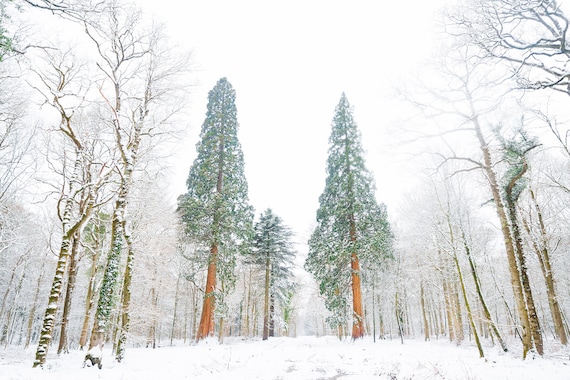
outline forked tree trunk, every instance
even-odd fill
[[[494,170],[489,147],[482,133],[477,116],[473,116],[472,120],[476,136],[483,154],[484,164],[483,168],[485,172],[490,188],[499,220],[506,252],[513,291],[522,327],[523,359],[526,358],[527,353],[533,346],[532,342],[531,329],[525,298],[522,287],[520,272],[518,267],[516,254],[512,238],[511,231],[503,200],[501,196],[497,179]],[[475,111],[471,114],[476,115]]]
[[[74,234],[82,228],[83,224],[87,222],[93,209],[93,196],[89,197],[89,202],[84,212],[75,223],[71,226],[71,220],[75,202],[73,197],[69,196],[65,203],[62,221],[62,227],[63,233],[58,260],[45,314],[35,359],[32,367],[44,366],[49,346],[51,343],[59,301],[61,295],[66,269],[71,247],[71,241]],[[69,194],[73,194],[75,190],[82,172],[83,161],[81,148],[76,151],[76,158],[70,184]]]
[[[134,166],[137,161],[137,157],[141,139],[142,125],[142,121],[135,124],[131,143],[128,147],[129,151],[125,151],[125,147],[120,144],[120,139],[116,142],[121,152],[123,166],[120,187],[118,192],[112,217],[110,250],[107,259],[107,263],[103,277],[99,295],[99,299],[90,341],[88,355],[100,357],[105,340],[105,335],[108,329],[115,301],[115,295],[118,279],[125,235],[125,217],[128,200],[132,185],[134,172]],[[119,125],[115,127],[119,130]]]

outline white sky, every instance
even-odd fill
[[[138,0],[143,9],[156,14],[158,19],[166,22],[168,32],[174,41],[193,50],[196,86],[192,98],[189,135],[173,186],[174,196],[184,192],[187,174],[195,154],[195,146],[206,111],[207,93],[221,77],[227,77],[236,90],[240,140],[243,149],[251,202],[258,214],[269,207],[297,232],[300,243],[305,241],[314,223],[319,196],[324,188],[328,139],[335,107],[343,90],[354,108],[354,115],[362,134],[364,148],[367,152],[367,167],[375,174],[378,200],[387,204],[389,213],[396,208],[404,188],[396,182],[405,174],[403,156],[393,156],[398,148],[390,144],[387,130],[395,128],[392,121],[398,104],[390,102],[393,81],[406,76],[431,50],[433,11],[441,1],[414,0],[402,2],[352,1],[212,1]]]

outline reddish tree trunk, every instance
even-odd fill
[[[210,250],[210,255],[204,299],[201,318],[196,338],[197,341],[214,335],[214,322],[215,300],[216,277],[217,265],[218,247],[216,243],[213,243]]]
[[[359,260],[357,255],[354,252],[351,257],[351,267],[352,271],[351,276],[353,299],[353,317],[352,338],[355,339],[360,338],[364,336],[363,312],[361,290],[361,284],[360,273]]]
[[[359,260],[356,252],[351,253],[351,280],[353,300],[353,316],[352,339],[362,338],[364,335],[364,331],[363,316],[364,318],[362,303],[361,286],[360,269]],[[350,236],[351,242],[355,243],[357,239],[356,236],[356,227],[354,217],[354,215],[351,215],[350,224]]]

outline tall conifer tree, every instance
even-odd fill
[[[309,253],[304,267],[314,276],[319,284],[320,292],[325,298],[326,306],[333,313],[329,320],[333,327],[338,327],[340,336],[347,318],[346,311],[349,299],[347,292],[350,285],[352,302],[352,339],[361,338],[364,334],[363,311],[361,289],[362,270],[366,267],[371,270],[378,268],[384,257],[391,254],[392,236],[385,206],[376,202],[375,195],[375,186],[372,176],[365,167],[364,154],[361,144],[361,137],[353,117],[352,109],[344,93],[335,111],[329,143],[327,166],[327,176],[325,188],[319,199],[320,206],[317,212],[317,226],[309,239]]]
[[[223,283],[225,289],[230,288],[235,280],[234,272],[237,254],[240,248],[251,240],[253,226],[253,210],[248,201],[248,187],[244,172],[244,161],[240,143],[237,136],[238,127],[235,91],[226,78],[221,78],[209,93],[206,117],[201,129],[200,140],[197,145],[197,157],[191,167],[187,183],[188,192],[179,198],[179,207],[188,237],[208,251],[207,268],[207,277],[201,319],[196,338],[200,340],[214,334],[214,315],[216,307],[216,300],[221,300],[219,282]]]
[[[295,255],[292,239],[292,233],[289,227],[284,224],[281,218],[274,214],[271,209],[267,209],[261,214],[260,219],[255,225],[255,232],[254,247],[250,260],[253,263],[262,268],[265,274],[264,279],[264,311],[263,340],[267,340],[269,336],[274,336],[274,316],[275,302],[285,303],[288,293],[293,289],[294,285],[292,281],[293,275],[293,262]]]

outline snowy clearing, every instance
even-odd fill
[[[58,357],[50,353],[45,369],[31,369],[35,348],[26,350],[9,348],[0,352],[0,380],[35,379],[55,380],[80,379],[84,380],[93,379],[213,379],[362,379],[390,380],[419,379],[466,379],[473,380],[496,379],[541,379],[555,380],[570,379],[569,350],[566,348],[543,358],[529,358],[524,362],[513,353],[503,353],[497,348],[486,347],[486,359],[478,358],[477,349],[468,343],[458,347],[444,340],[425,342],[421,340],[406,340],[403,345],[396,339],[373,342],[370,337],[354,342],[347,340],[341,342],[334,337],[301,337],[297,338],[275,338],[265,341],[227,338],[223,345],[214,340],[208,340],[196,345],[165,347],[155,349],[137,348],[128,349],[123,363],[113,362],[110,349],[104,349],[103,369],[82,367],[84,352],[77,351]]]

